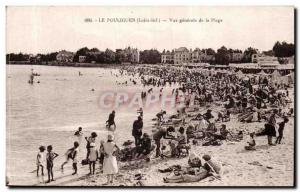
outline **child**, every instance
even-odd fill
[[[51,182],[50,181],[50,177],[51,177],[51,181],[54,181],[53,176],[53,163],[54,159],[59,155],[56,153],[52,152],[53,147],[51,146],[53,145],[49,145],[48,147],[47,145],[47,152],[48,152],[46,156],[47,164],[48,179],[47,183]]]
[[[248,142],[247,140],[248,146],[245,146],[245,149],[248,150],[257,150],[255,149],[256,143],[254,139],[254,135],[256,135],[254,133],[250,133],[250,138]]]
[[[104,142],[102,139],[100,142],[99,157],[100,170],[103,172],[102,168],[103,169],[104,154],[104,147],[103,146]]]
[[[66,164],[71,160],[73,160],[73,155],[75,148],[75,144],[74,142],[74,147],[71,148],[67,150],[66,154],[65,152],[66,160],[63,164],[62,162],[61,169],[63,173],[64,164],[65,165]],[[76,142],[76,147],[78,143],[79,142]]]
[[[90,151],[90,145],[91,143],[95,143],[96,141],[97,133],[96,132],[92,132],[90,137],[85,137],[86,142],[87,142],[86,146],[87,152],[86,159],[88,159]]]
[[[82,127],[77,128],[79,129],[74,133],[75,136],[79,136],[78,137],[83,135],[82,131]]]
[[[74,147],[73,147],[74,149],[72,153],[73,165],[74,172],[71,174],[73,175],[77,174],[77,170],[78,156],[79,148],[79,144],[78,142],[74,142]]]
[[[82,146],[83,134],[82,127],[79,127],[78,129],[74,134],[75,137],[77,137],[79,145],[80,145],[79,151],[81,151],[81,149],[80,149],[83,145]]]
[[[95,174],[95,167],[96,161],[98,158],[98,152],[96,148],[96,144],[95,143],[91,143],[90,146],[89,162],[89,166],[90,174]]]
[[[44,168],[46,159],[45,156],[45,148],[44,146],[40,146],[39,149],[39,151],[37,155],[37,176],[39,176],[39,169],[41,166],[41,171],[43,177],[44,174]]]
[[[277,144],[281,144],[281,141],[283,137],[283,132],[285,125],[288,121],[288,118],[286,117],[284,117],[284,121],[278,124],[279,126],[278,130],[279,136],[277,138],[275,143]]]

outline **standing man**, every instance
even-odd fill
[[[106,120],[107,125],[106,125],[109,130],[114,131],[115,131],[116,127],[115,121],[114,120],[115,116],[115,112],[113,109],[112,114],[111,112],[107,121]],[[111,127],[113,124],[114,126],[114,127],[112,130]]]
[[[132,134],[132,135],[135,139],[135,145],[138,146],[142,135],[143,121],[141,116],[138,116],[138,119],[134,121],[133,125]]]
[[[278,112],[278,110],[277,109],[273,109],[272,113],[268,120],[268,121],[265,125],[265,130],[268,140],[268,144],[271,145],[275,145],[272,142],[272,137],[276,137],[276,128],[275,130],[276,122],[276,118],[278,115],[277,116]]]

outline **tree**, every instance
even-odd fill
[[[295,53],[295,49],[294,44],[291,43],[289,44],[285,42],[280,43],[278,40],[274,45],[272,50],[273,50],[275,56],[278,57],[290,57],[294,55]]]
[[[225,46],[222,46],[222,47],[218,49],[216,55],[215,54],[216,59],[216,63],[222,65],[228,65],[230,60],[230,56],[229,52]]]
[[[101,51],[97,48],[94,48],[90,49],[90,52],[99,52]]]
[[[207,49],[202,49],[202,53],[203,51],[205,54],[205,51],[207,55],[215,55],[216,53],[213,49],[209,48]]]
[[[250,47],[248,48],[244,51],[244,52],[242,60],[243,63],[250,63],[252,59],[252,55],[255,54],[259,53],[258,52],[258,49],[257,49]]]
[[[270,51],[263,51],[262,53],[267,56],[274,56],[274,54],[273,50],[268,50]]]
[[[161,61],[161,54],[158,50],[154,49],[150,49],[152,50],[145,50],[140,52],[140,59],[141,63],[153,64],[160,63]]]
[[[90,50],[86,47],[79,49],[75,54],[73,60],[75,62],[79,62],[79,56],[86,56],[86,60],[90,60],[90,58],[88,58],[88,53]]]
[[[28,54],[18,53],[19,54],[9,53],[11,54],[7,54],[6,57],[6,62],[9,63],[9,61],[29,61],[30,57]]]
[[[109,49],[105,49],[107,50],[104,52],[104,59],[105,63],[115,63],[116,61],[116,53],[113,51]]]

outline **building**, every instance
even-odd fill
[[[180,47],[180,48],[173,50],[171,51],[173,52],[167,51],[163,51],[161,57],[161,62],[164,63],[184,64],[193,63],[210,63],[215,61],[215,56],[213,55],[208,55],[206,52],[206,50],[201,50],[198,48],[197,47],[194,51],[191,49],[189,50],[185,47]]]
[[[116,53],[117,57],[119,57],[121,63],[139,63],[140,61],[140,53],[138,49],[136,48],[126,47],[128,48],[122,49],[116,49]]]
[[[174,51],[170,52],[169,50],[167,51],[164,50],[162,53],[161,58],[161,63],[165,63],[172,64],[174,63]]]
[[[175,49],[174,56],[174,64],[179,64],[190,63],[192,59],[192,51],[190,51],[185,47],[181,47],[177,49]]]
[[[79,63],[84,63],[86,60],[86,56],[80,55],[79,58]]]
[[[193,63],[200,63],[204,61],[205,57],[205,53],[204,53],[198,48],[197,48],[192,52],[192,56],[191,61]]]
[[[131,62],[134,63],[139,63],[140,59],[140,54],[137,48],[135,50],[134,48],[131,52]]]
[[[234,51],[235,52],[231,52],[230,55],[230,62],[241,62],[243,57],[243,53],[242,52]]]
[[[215,56],[213,55],[208,55],[205,49],[201,50],[198,48],[196,48],[192,53],[191,63],[209,63],[215,61]]]
[[[140,59],[140,54],[137,48],[134,49],[130,47],[128,47],[123,50],[123,54],[125,54],[125,58],[128,60],[124,62],[136,63],[139,63]]]
[[[274,63],[276,64],[279,63],[278,60],[278,58],[273,56],[266,56],[268,55],[257,53],[259,54],[253,54],[252,57],[252,63],[257,63],[261,64]]]
[[[56,60],[60,62],[73,62],[74,54],[75,53],[67,51],[65,50],[61,50],[63,51],[59,51],[56,57]]]

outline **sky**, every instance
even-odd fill
[[[87,7],[85,6],[71,7],[43,6],[45,7],[27,6],[12,7],[8,6],[6,9],[6,49],[7,53],[47,53],[62,50],[74,51],[86,46],[90,48],[96,47],[101,50],[108,48],[113,50],[130,46],[141,50],[154,48],[160,51],[164,49],[169,50],[183,46],[189,49],[201,48],[210,48],[217,49],[224,45],[229,48],[244,50],[250,46],[258,49],[262,51],[271,49],[276,41],[285,41],[289,43],[294,43],[294,7],[281,7],[277,6],[261,7],[199,7],[195,6],[191,7],[172,7],[168,6],[156,7]],[[143,23],[131,22],[96,22],[100,17],[106,21],[111,18],[123,18],[160,19],[161,22],[147,22]],[[179,21],[183,19],[207,20],[211,22],[170,22],[170,19]],[[85,22],[85,18],[91,18],[94,22]],[[212,22],[214,21],[219,20],[223,20],[220,22]]]

